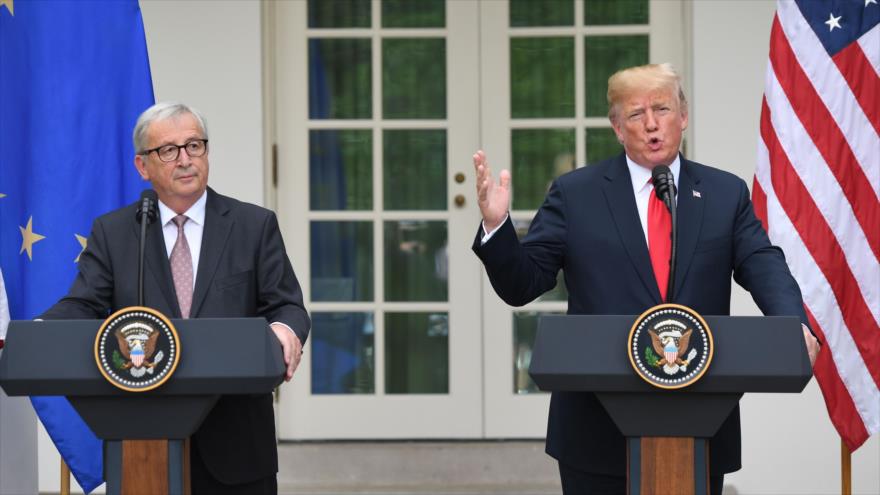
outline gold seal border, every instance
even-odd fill
[[[167,317],[155,309],[141,306],[128,306],[117,311],[104,320],[95,338],[94,351],[95,358],[98,369],[107,381],[114,386],[120,389],[131,392],[144,392],[152,390],[164,384],[175,372],[179,362],[181,351],[179,336],[176,329]],[[100,358],[100,340],[107,326],[115,319],[121,315],[130,312],[146,312],[160,319],[170,330],[173,337],[176,350],[172,367],[162,379],[148,387],[140,388],[132,388],[118,383],[105,371]]]
[[[627,355],[636,375],[651,385],[658,388],[669,390],[681,389],[694,384],[701,379],[710,366],[714,355],[714,342],[711,330],[707,323],[699,313],[691,308],[683,305],[668,303],[664,303],[650,308],[645,311],[636,319],[631,328],[627,341]],[[635,331],[641,322],[650,314],[664,309],[676,309],[688,312],[690,315],[695,317],[702,325],[708,337],[709,343],[709,353],[706,364],[700,372],[692,379],[685,383],[677,385],[664,385],[656,383],[643,375],[635,361],[633,355],[633,339]]]

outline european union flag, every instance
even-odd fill
[[[0,257],[12,319],[33,319],[65,294],[75,276],[77,259],[86,244],[92,221],[101,214],[136,200],[144,185],[134,167],[131,134],[137,116],[154,102],[143,24],[137,0],[95,1],[54,1],[0,0]],[[80,485],[88,493],[103,482],[101,444],[64,398],[36,398],[32,398],[37,413]]]

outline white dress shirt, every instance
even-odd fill
[[[205,219],[207,190],[184,214],[188,218],[183,227],[192,258],[193,274],[193,286],[194,288],[197,274]],[[160,219],[162,226],[167,256],[170,257],[178,235],[178,227],[172,220],[178,215],[160,200],[158,204]]]
[[[649,182],[652,176],[651,170],[635,163],[627,155],[626,159],[632,183],[637,208],[647,245],[648,241],[648,208],[651,195],[654,194],[654,187]],[[677,154],[675,159],[669,166],[673,175],[676,191],[678,190],[680,167],[680,156]]]

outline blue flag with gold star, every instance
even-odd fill
[[[100,215],[137,199],[145,186],[134,168],[131,134],[138,115],[154,102],[142,17],[137,0],[93,1],[54,1],[0,0],[0,260],[12,319],[33,319],[64,295],[75,277],[78,257],[86,244],[92,221]],[[88,493],[103,482],[102,445],[63,397],[35,398],[31,400],[49,434],[80,485]]]

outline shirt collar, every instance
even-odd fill
[[[199,225],[203,225],[205,217],[206,207],[207,189],[201,196],[184,214],[189,220]],[[161,222],[161,225],[166,226],[177,214],[160,200],[158,204]]]
[[[634,193],[637,194],[645,188],[650,187],[648,183],[652,176],[651,170],[638,164],[631,160],[629,156],[625,154],[627,164],[632,182]],[[676,154],[674,161],[669,166],[674,178],[674,182],[677,190],[678,188],[680,171],[681,167],[680,155]]]

